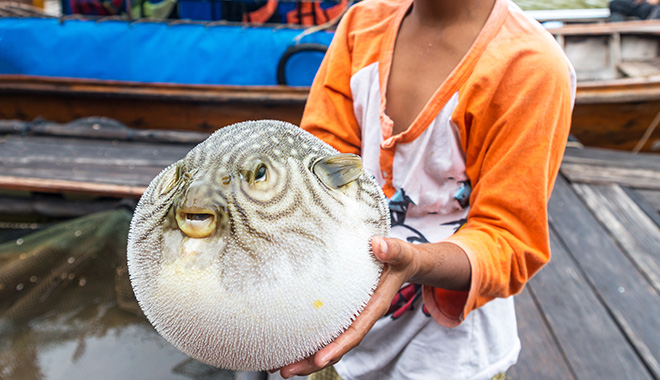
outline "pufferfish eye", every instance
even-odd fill
[[[253,184],[267,180],[268,174],[267,176],[268,171],[267,166],[263,159],[259,158],[252,158],[254,159],[247,160],[246,164],[239,171],[239,175],[242,180],[248,183]]]
[[[266,175],[267,169],[265,165],[260,165],[256,171],[254,179],[255,182],[259,182],[262,181],[266,179]]]

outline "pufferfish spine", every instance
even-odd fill
[[[181,351],[202,362],[233,370],[264,370],[278,368],[310,356],[332,341],[346,329],[366,305],[378,282],[382,266],[371,254],[370,240],[374,236],[386,236],[391,226],[386,199],[373,177],[363,171],[359,156],[340,153],[314,136],[289,123],[266,120],[238,123],[219,130],[193,149],[181,160],[165,169],[151,182],[136,208],[129,235],[128,263],[131,282],[140,306],[157,331]]]

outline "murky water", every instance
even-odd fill
[[[131,213],[125,209],[94,214],[62,223],[47,229],[20,237],[0,245],[0,380],[88,379],[109,380],[114,379],[135,380],[142,379],[183,380],[187,379],[224,380],[234,379],[233,373],[205,365],[189,358],[164,340],[154,329],[142,314],[132,292],[126,269],[126,239]]]
[[[4,326],[7,331],[2,331],[2,344],[0,344],[0,379],[34,380],[43,379],[147,379],[183,380],[191,378],[178,369],[185,367],[191,360],[162,339],[144,319],[123,312],[112,303],[104,303],[96,306],[86,305],[68,312],[52,313],[31,319],[25,323],[20,323]]]

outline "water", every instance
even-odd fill
[[[533,10],[566,9],[602,8],[608,8],[608,0],[548,0],[544,1],[534,0],[514,0],[514,2],[520,6],[524,10]]]
[[[154,329],[142,314],[132,292],[126,269],[126,238],[132,214],[128,210],[118,209],[63,222],[49,228],[20,237],[0,245],[0,380],[84,380],[88,379],[109,380],[119,379],[128,380],[154,379],[171,380],[229,380],[235,378],[232,372],[211,367],[191,359],[164,340]]]

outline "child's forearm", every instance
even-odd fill
[[[419,266],[415,275],[410,278],[410,282],[451,290],[464,291],[468,291],[470,286],[471,276],[471,269],[467,254],[460,248],[452,243],[441,243],[414,245]]]
[[[379,260],[395,265],[407,266],[408,282],[451,290],[468,291],[470,286],[471,274],[470,263],[466,254],[460,247],[450,243],[412,244],[396,239],[390,239],[374,238],[373,243],[380,246],[374,246],[374,253]]]

